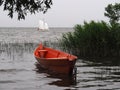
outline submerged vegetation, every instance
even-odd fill
[[[115,56],[119,57],[120,55],[120,25],[118,24],[114,26],[114,27],[109,24],[107,24],[107,23],[103,21],[99,22],[91,21],[90,23],[84,22],[84,25],[76,25],[74,28],[74,32],[69,32],[65,34],[64,33],[60,41],[61,46],[62,44],[63,49],[73,53],[78,56],[81,57],[93,57],[91,58],[100,57],[111,57]]]

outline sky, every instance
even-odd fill
[[[105,8],[109,4],[111,4],[120,3],[120,0],[53,0],[53,6],[52,4],[51,9],[48,10],[46,14],[42,14],[42,12],[34,14],[33,15],[29,14],[27,15],[25,20],[17,20],[17,16],[13,16],[15,17],[12,19],[7,16],[8,12],[7,11],[3,11],[3,7],[0,7],[0,27],[38,27],[39,25],[39,20],[41,19],[47,22],[50,28],[51,27],[73,27],[77,24],[83,24],[84,21],[90,22],[91,20],[98,21],[104,20],[104,21],[108,22],[109,20],[110,19],[104,16]]]

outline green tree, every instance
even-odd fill
[[[34,14],[38,12],[43,12],[44,13],[50,8],[52,4],[52,0],[0,0],[0,6],[4,5],[3,6],[3,10],[6,11],[8,11],[8,16],[12,18],[13,18],[15,12],[16,14],[17,12],[18,18],[18,20],[23,19],[25,19],[25,15],[26,17],[28,12],[29,13]]]
[[[120,3],[115,3],[114,5],[110,4],[105,8],[106,13],[105,11],[104,15],[106,16],[111,19],[109,21],[111,25],[118,24],[118,23],[120,19]]]

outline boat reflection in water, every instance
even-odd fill
[[[35,63],[36,68],[36,72],[40,74],[42,73],[46,73],[47,75],[46,74],[47,78],[59,79],[57,81],[53,81],[47,84],[52,85],[53,85],[61,87],[69,87],[77,84],[76,81],[77,81],[76,77],[77,73],[74,73],[74,74],[70,76],[61,74],[53,73],[51,72],[47,69],[42,68],[38,62]]]

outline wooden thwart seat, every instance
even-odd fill
[[[41,58],[44,58],[47,52],[47,50],[38,50],[38,52]]]

